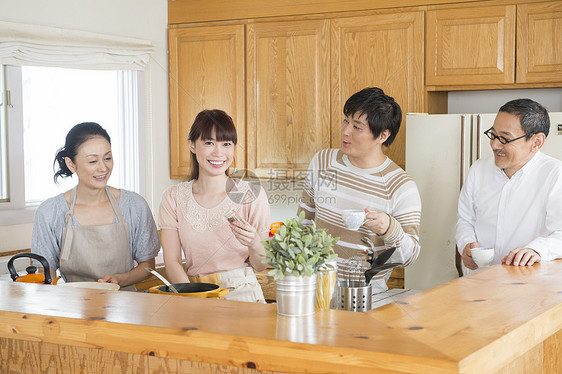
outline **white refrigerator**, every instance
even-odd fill
[[[422,213],[420,231],[421,252],[415,263],[405,268],[405,288],[423,290],[451,280],[459,276],[455,263],[456,244],[454,239],[457,214],[458,196],[471,164],[479,158],[491,156],[490,141],[483,132],[492,127],[496,113],[480,114],[455,114],[433,115],[412,113],[406,115],[406,172],[414,179],[420,192],[422,203]],[[551,129],[541,152],[562,160],[562,113],[550,113]]]

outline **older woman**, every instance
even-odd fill
[[[113,168],[113,159],[109,134],[99,124],[87,122],[76,125],[67,133],[65,145],[58,152],[55,158],[55,163],[59,168],[54,177],[55,183],[60,176],[64,178],[76,174],[78,178],[78,185],[71,190],[48,199],[40,205],[36,212],[33,229],[31,250],[47,259],[51,269],[59,269],[61,274],[66,281],[94,281],[116,283],[123,289],[134,290],[134,284],[146,278],[150,274],[143,269],[154,266],[156,256],[160,247],[157,229],[150,210],[145,200],[135,192],[109,187],[107,183]]]

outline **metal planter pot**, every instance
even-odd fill
[[[276,290],[277,310],[279,315],[286,316],[307,316],[315,314],[317,275],[316,273],[309,277],[297,277],[289,275],[285,275],[283,279],[276,281]]]

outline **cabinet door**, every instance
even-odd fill
[[[393,143],[384,153],[404,169],[405,163],[405,113],[410,112],[421,112],[423,108],[423,37],[424,33],[423,12],[409,12],[405,13],[344,18],[332,20],[331,35],[332,66],[331,97],[332,147],[341,148],[341,126],[345,101],[354,93],[366,87],[375,86],[382,88],[385,93],[393,97],[401,107],[403,114],[401,129]]]
[[[540,3],[524,4],[517,5],[517,83],[533,83],[562,82],[562,1]]]
[[[478,7],[473,8],[433,10],[427,12],[426,57],[426,85],[458,85],[514,83],[515,55],[515,5],[502,6]]]
[[[169,71],[170,115],[170,178],[175,179],[184,179],[189,175],[191,161],[187,138],[192,123],[196,115],[203,109],[222,109],[232,117],[237,128],[238,144],[235,158],[237,167],[245,166],[245,108],[244,85],[244,25],[231,25],[229,26],[215,26],[169,29]]]
[[[248,168],[253,170],[258,176],[276,178],[294,175],[294,169],[305,170],[315,152],[330,145],[329,120],[329,23],[325,20],[317,21],[296,21],[247,24],[247,64]]]

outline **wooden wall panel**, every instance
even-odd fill
[[[163,373],[170,374],[193,373],[272,374],[277,372],[244,368],[238,368],[232,366],[190,361],[96,349],[4,338],[0,338],[0,373],[35,374],[39,373],[54,374],[80,373],[85,374],[134,374],[147,373],[156,374]]]
[[[497,372],[496,374],[518,374],[541,373],[543,365],[543,344],[541,343],[536,346],[523,355],[517,358],[511,362],[506,366]]]
[[[544,357],[543,364],[543,374],[558,374],[562,372],[562,329],[555,334],[550,337],[544,341],[543,346],[543,353]]]
[[[385,93],[393,97],[401,107],[403,114],[401,129],[393,144],[385,153],[401,167],[405,168],[405,113],[410,112],[419,112],[423,111],[423,39],[424,31],[423,12],[408,12],[404,13],[358,17],[340,18],[332,20],[331,35],[331,95],[332,147],[337,148],[341,147],[341,126],[345,101],[354,93],[366,87],[375,86],[382,88]]]

